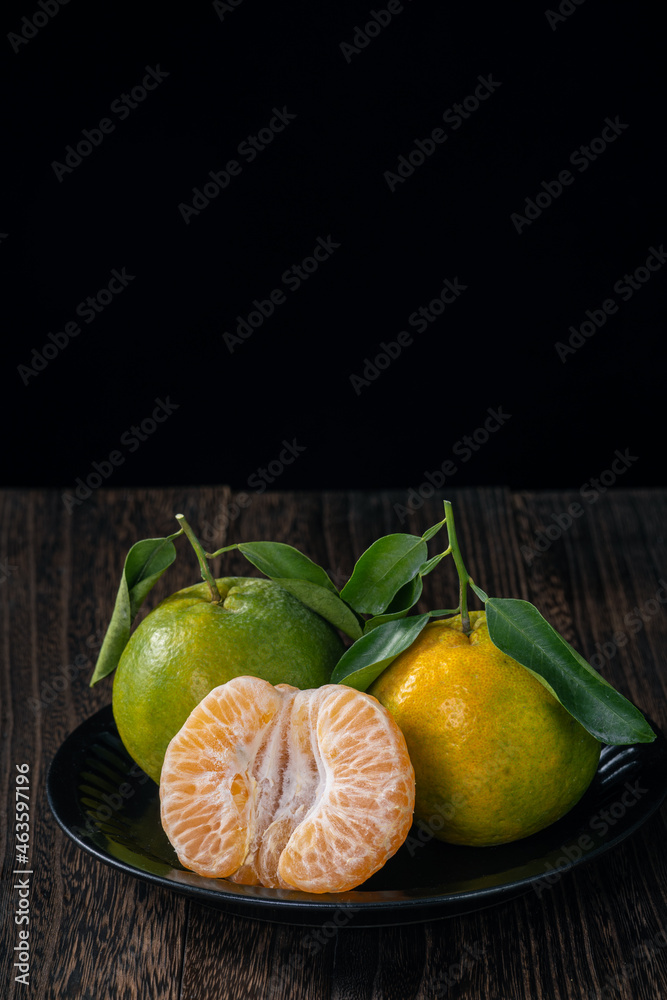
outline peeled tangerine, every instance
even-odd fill
[[[304,691],[286,684],[273,685],[259,678],[241,675],[213,689],[197,706],[168,746],[160,779],[161,820],[166,833],[184,867],[205,876],[230,878],[233,882],[277,888],[294,888],[312,893],[339,892],[358,886],[384,865],[403,843],[411,826],[415,795],[415,779],[404,737],[388,711],[373,697],[344,685],[330,684]]]

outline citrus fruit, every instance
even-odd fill
[[[450,843],[480,846],[511,842],[541,830],[569,811],[585,792],[599,765],[600,743],[577,722],[527,669],[492,645],[484,612],[470,612],[471,636],[462,631],[460,616],[428,624],[412,646],[396,658],[368,689],[390,711],[404,733],[416,776],[415,819],[437,837]]]
[[[411,825],[414,800],[414,774],[403,736],[389,713],[373,697],[343,685],[327,684],[316,689],[300,690],[287,684],[272,685],[257,677],[238,677],[212,690],[193,711],[167,748],[160,783],[161,821],[182,865],[206,877],[225,877],[237,883],[296,889],[316,893],[345,891],[362,883],[385,863],[404,841]]]
[[[283,682],[308,689],[326,683],[344,648],[339,635],[327,622],[274,582],[259,578],[229,577],[216,581],[223,601],[212,603],[207,585],[202,583],[181,590],[161,602],[137,627],[124,650],[116,670],[113,687],[113,713],[121,738],[131,756],[157,783],[166,747],[192,710],[211,689],[238,675],[257,675],[275,684]]]

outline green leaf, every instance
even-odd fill
[[[356,639],[362,635],[362,629],[359,620],[353,611],[342,601],[338,595],[325,588],[306,580],[298,580],[282,578],[272,578],[274,582],[278,584],[296,597],[304,604],[351,638]]]
[[[440,530],[446,523],[446,517],[444,519],[425,531],[421,537],[424,541],[428,541],[437,534]]]
[[[469,578],[469,583],[471,588],[480,600],[485,604],[488,599],[488,595],[479,587],[471,580]]]
[[[145,598],[156,582],[176,558],[176,550],[172,541],[181,531],[165,538],[145,539],[134,544],[127,554],[112,616],[101,648],[90,684],[91,687],[115,669],[129,639],[132,622]]]
[[[443,552],[438,554],[437,554],[428,560],[420,567],[419,574],[422,578],[432,572],[439,563],[448,553]]]
[[[249,562],[272,580],[284,579],[305,580],[338,594],[337,589],[324,570],[297,549],[285,543],[262,541],[249,543],[239,543],[238,548]]]
[[[530,671],[590,733],[603,743],[616,744],[646,743],[655,740],[655,734],[637,708],[620,694],[549,624],[532,604],[521,600],[489,598],[486,602],[486,617],[491,640],[501,651],[516,660]]]
[[[428,613],[385,623],[379,626],[363,636],[347,649],[334,669],[331,679],[332,683],[343,683],[359,690],[364,691],[395,658],[413,643],[429,620]]]
[[[375,541],[360,557],[356,563],[351,577],[341,591],[341,596],[356,612],[376,615],[384,613],[399,590],[416,576],[427,557],[427,544],[420,536],[397,533],[385,536]]]
[[[353,639],[360,637],[362,632],[358,617],[339,596],[336,587],[323,569],[298,550],[284,543],[259,541],[250,543],[239,543],[238,548],[248,560],[265,575],[291,593],[303,603]]]
[[[421,573],[403,586],[397,593],[384,614],[378,615],[366,621],[364,627],[364,632],[367,633],[385,622],[399,619],[405,617],[410,609],[416,604],[421,595],[423,587]]]

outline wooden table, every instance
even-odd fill
[[[97,643],[108,622],[125,553],[134,540],[174,531],[173,514],[182,511],[210,546],[265,537],[295,544],[341,580],[351,571],[355,557],[380,534],[401,530],[419,533],[442,516],[441,496],[430,499],[401,522],[393,505],[406,503],[406,492],[253,495],[242,508],[227,487],[220,487],[97,491],[69,513],[58,491],[7,491],[0,496],[0,598],[2,602],[2,892],[0,910],[3,938],[0,993],[3,997],[169,1000],[192,998],[330,998],[353,1000],[453,997],[499,1000],[606,997],[646,1000],[667,996],[667,866],[665,858],[665,808],[611,853],[567,873],[542,894],[534,892],[486,910],[418,925],[330,931],[315,946],[306,929],[233,917],[119,873],[79,850],[56,825],[44,796],[48,764],[68,733],[110,700],[111,680],[89,687]],[[566,638],[589,658],[603,648],[603,674],[663,729],[667,729],[664,664],[667,647],[666,493],[612,488],[593,501],[574,492],[514,493],[502,488],[449,490],[468,569],[489,594],[530,599]],[[31,810],[29,924],[16,925],[14,802],[16,765],[29,765]],[[148,605],[198,578],[197,562],[182,548],[177,561],[149,597]],[[443,564],[426,580],[430,607],[456,604],[453,567]],[[20,928],[30,928],[30,986],[14,982],[13,955]],[[247,574],[249,564],[233,552],[215,572]],[[582,512],[568,524],[568,505],[579,502]]]

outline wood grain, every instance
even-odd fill
[[[7,997],[174,1000],[303,998],[307,1000],[438,1000],[443,997],[497,1000],[650,999],[667,995],[667,813],[665,809],[611,853],[511,902],[460,917],[403,927],[371,928],[299,928],[232,917],[117,873],[80,852],[57,828],[44,797],[45,774],[55,751],[68,733],[110,700],[111,679],[89,689],[96,652],[111,610],[125,553],[135,539],[173,532],[175,513],[183,511],[211,550],[234,541],[271,538],[297,545],[342,584],[362,550],[383,532],[404,531],[419,534],[442,517],[442,494],[405,515],[407,491],[237,495],[223,485],[197,488],[100,490],[69,515],[57,491],[17,490],[0,493],[0,583],[2,850],[0,996]],[[602,674],[667,730],[666,492],[612,489],[592,503],[573,492],[518,493],[492,488],[450,490],[468,570],[489,594],[531,599],[585,657],[599,655]],[[15,764],[30,763],[32,782],[31,986],[14,983],[13,804]],[[427,578],[423,606],[448,607],[457,603],[456,576],[449,560]],[[144,614],[167,594],[198,579],[196,560],[185,551],[149,597]],[[234,551],[214,561],[217,575],[258,574]],[[583,511],[563,530],[569,506],[579,501]]]

